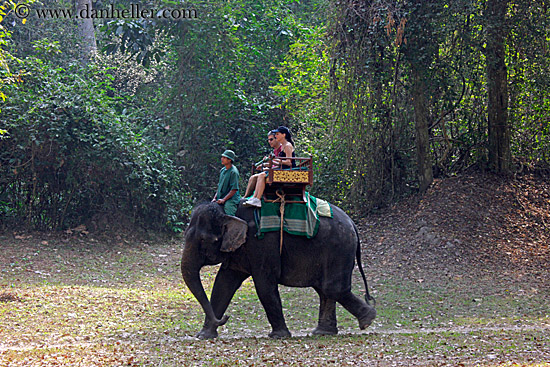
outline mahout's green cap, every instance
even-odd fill
[[[225,150],[223,154],[221,155],[233,161],[234,162],[236,158],[236,157],[235,153],[231,150]]]

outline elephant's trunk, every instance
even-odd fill
[[[220,326],[225,324],[229,317],[224,315],[221,319],[217,319],[214,312],[211,304],[208,299],[203,287],[200,277],[200,270],[202,266],[202,261],[198,260],[199,256],[189,253],[192,251],[184,251],[184,252],[181,264],[181,270],[184,281],[189,289],[201,305],[205,313],[206,317],[205,324]]]

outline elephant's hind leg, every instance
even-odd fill
[[[376,309],[372,306],[368,304],[363,300],[359,298],[349,291],[337,297],[337,301],[347,310],[355,316],[358,320],[360,329],[362,330],[369,326],[376,317]]]
[[[272,331],[268,336],[276,339],[290,337],[291,334],[287,327],[282,310],[282,305],[278,288],[277,283],[261,277],[260,279],[254,277],[254,282],[258,297],[266,313],[268,320],[272,327]]]
[[[338,333],[336,313],[336,301],[332,299],[327,298],[318,288],[315,288],[319,296],[320,300],[319,315],[319,319],[317,327],[313,330],[312,335],[335,335]]]

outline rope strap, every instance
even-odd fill
[[[280,224],[280,255],[282,254],[283,242],[283,226],[284,222],[285,204],[285,193],[277,189],[276,193],[278,197],[279,198],[273,202],[280,202],[280,214],[281,219]]]

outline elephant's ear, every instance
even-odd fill
[[[224,223],[223,234],[223,241],[220,250],[223,252],[230,252],[234,251],[246,242],[246,236],[248,228],[247,222],[237,217],[233,216],[227,216]]]

